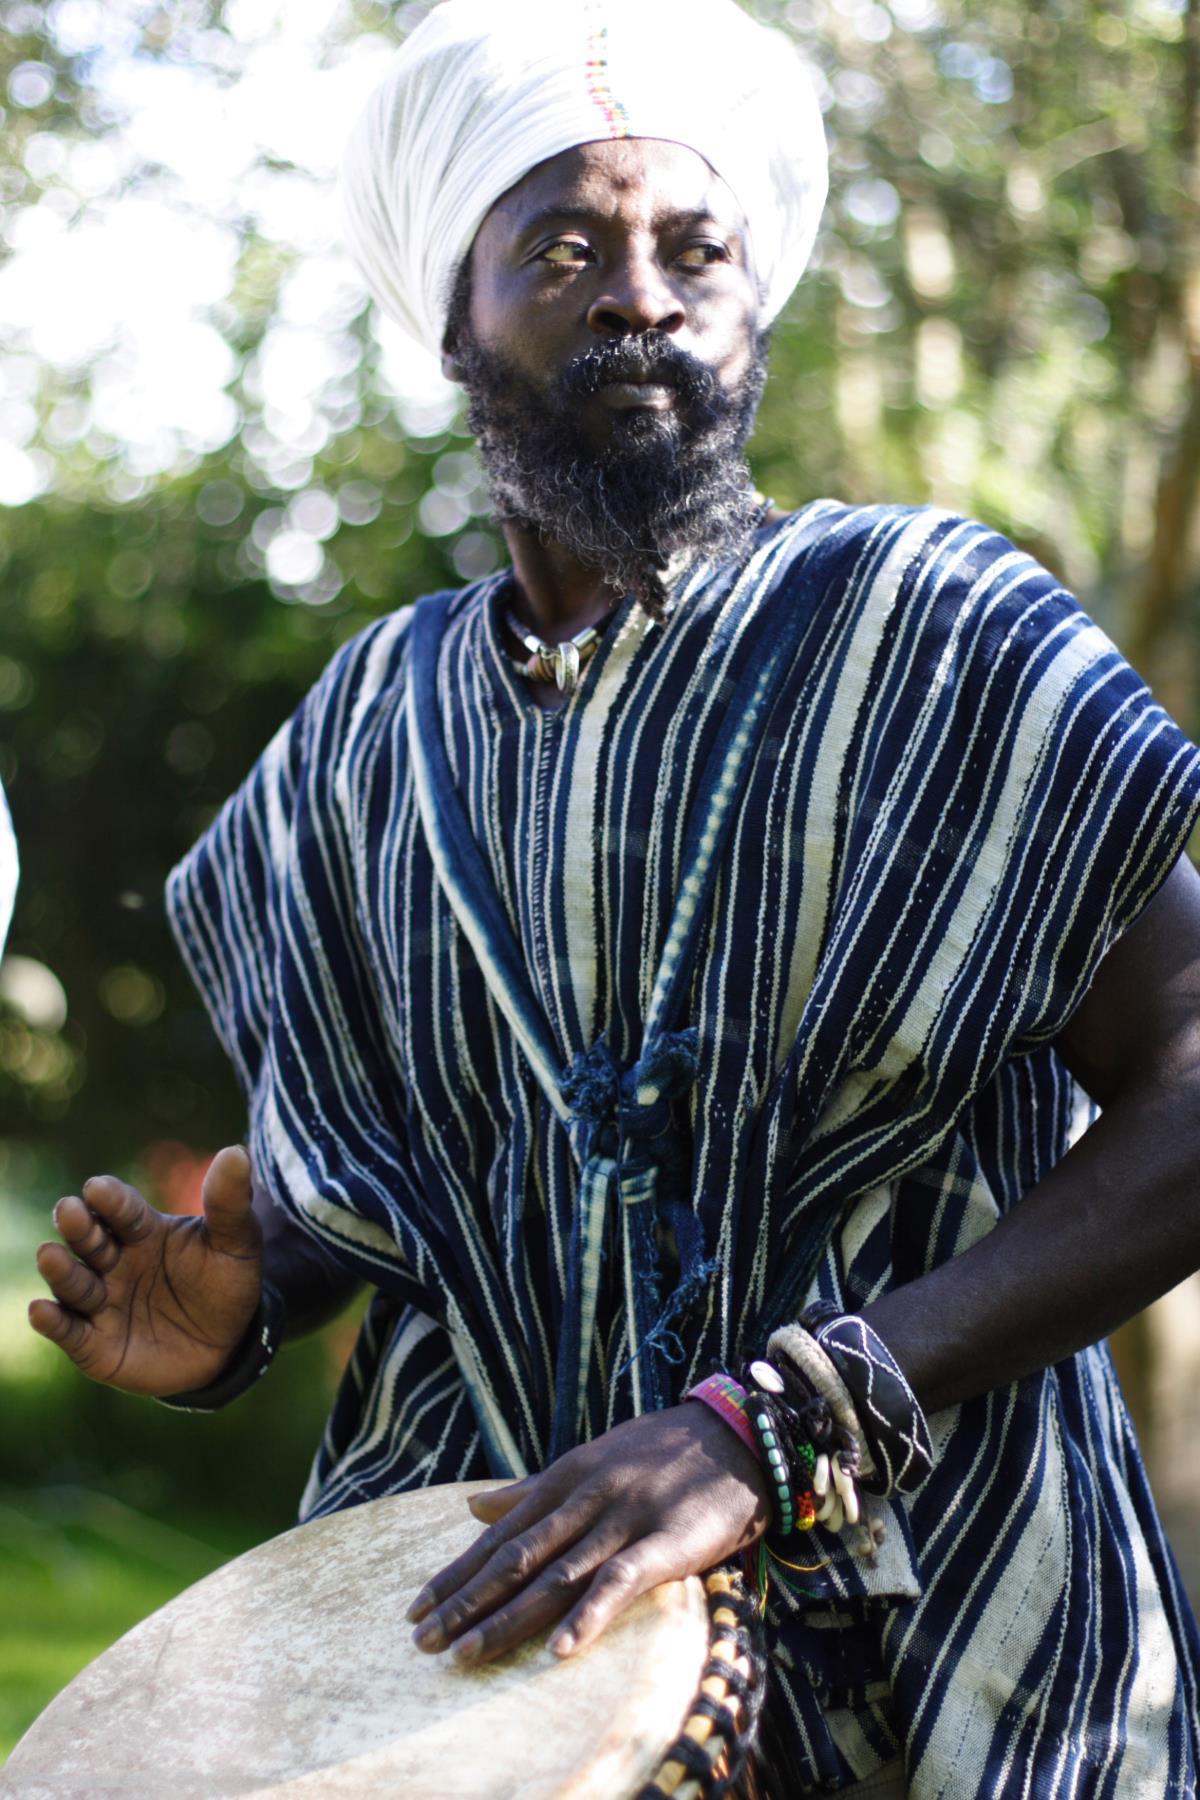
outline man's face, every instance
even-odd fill
[[[633,587],[654,611],[656,574],[680,549],[718,556],[744,548],[753,511],[752,490],[742,453],[761,390],[765,355],[757,325],[758,293],[747,234],[734,195],[697,153],[660,140],[628,139],[582,145],[541,164],[497,202],[479,230],[448,324],[446,371],[465,385],[500,516],[551,535],[620,588]]]

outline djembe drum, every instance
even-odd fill
[[[560,1662],[537,1640],[498,1662],[471,1671],[414,1649],[404,1613],[427,1576],[466,1550],[480,1528],[465,1506],[467,1494],[495,1484],[463,1483],[375,1501],[289,1531],[227,1564],[149,1617],[83,1671],[47,1708],[14,1750],[0,1781],[0,1793],[26,1800],[90,1800],[100,1792],[202,1800],[255,1794],[261,1800],[402,1794],[410,1800],[615,1800],[666,1795],[682,1800],[710,1791],[749,1795],[753,1778],[745,1771],[732,1783],[722,1766],[731,1752],[737,1766],[762,1693],[762,1667],[747,1629],[754,1612],[729,1573],[665,1585],[638,1601],[589,1649]]]

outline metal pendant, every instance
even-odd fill
[[[552,670],[556,686],[560,692],[572,694],[578,685],[581,663],[579,648],[572,639],[551,648],[549,656],[545,658]]]

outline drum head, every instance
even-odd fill
[[[537,1638],[499,1664],[471,1671],[415,1650],[404,1614],[425,1579],[468,1547],[481,1528],[464,1505],[468,1494],[495,1484],[468,1483],[387,1498],[301,1526],[238,1558],[191,1588],[129,1632],[64,1690],[20,1741],[0,1778],[0,1794],[61,1800],[108,1793],[180,1797],[403,1796],[410,1800],[606,1800],[636,1794],[681,1726],[707,1654],[707,1616],[700,1582],[669,1583],[633,1606],[592,1648],[560,1663]]]

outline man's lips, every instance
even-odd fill
[[[658,411],[666,409],[675,403],[676,391],[673,385],[661,381],[633,379],[608,382],[597,388],[597,397],[609,410],[622,411],[640,407]]]

